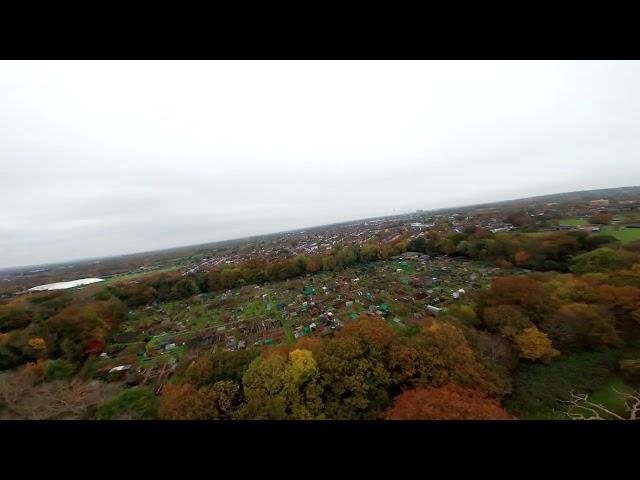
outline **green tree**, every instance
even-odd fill
[[[390,401],[388,391],[391,381],[390,376],[379,353],[367,348],[366,344],[354,336],[347,336],[323,342],[320,346],[315,356],[320,374],[320,382],[323,388],[324,410],[328,419],[374,419],[388,406]]]
[[[184,278],[175,284],[172,290],[172,296],[177,299],[188,298],[198,293],[199,291],[198,287],[194,281],[188,278]]]
[[[603,247],[577,256],[572,260],[570,270],[575,273],[602,272],[611,271],[621,269],[630,266],[634,263],[640,261],[640,254],[624,250],[614,250],[610,248]]]

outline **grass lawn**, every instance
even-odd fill
[[[640,228],[622,228],[618,230],[608,227],[601,227],[601,231],[593,234],[596,235],[611,235],[624,244],[640,239]],[[553,234],[559,232],[549,231],[540,231],[538,232],[530,232],[522,233],[525,235],[535,237],[540,237]],[[559,222],[563,224],[582,225],[587,223],[581,219],[563,219]],[[574,223],[570,220],[574,220],[581,223]]]
[[[632,241],[640,239],[640,228],[626,228],[618,230],[614,230],[609,228],[605,228],[598,233],[598,235],[609,235],[613,236],[617,239],[624,244],[629,243]]]
[[[162,273],[166,273],[179,270],[182,267],[173,265],[173,266],[167,267],[160,269],[148,271],[144,271],[115,276],[105,279],[106,280],[100,284],[102,285],[108,285],[122,281],[127,281],[146,276]]]
[[[595,403],[600,404],[611,411],[620,415],[624,415],[624,397],[615,391],[633,393],[633,389],[627,385],[622,380],[615,378],[588,396],[589,400]]]
[[[282,325],[286,340],[290,343],[295,343],[296,340],[293,334],[293,332],[288,322],[288,320],[283,317],[280,320],[280,321]]]
[[[568,225],[574,225],[576,226],[585,225],[589,223],[586,219],[573,217],[574,218],[563,218],[558,220],[559,224]]]

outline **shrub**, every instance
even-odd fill
[[[55,360],[48,360],[44,368],[44,377],[45,381],[63,380],[68,379],[72,377],[76,369],[75,365],[67,360],[61,359]]]

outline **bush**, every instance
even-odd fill
[[[0,371],[10,369],[21,364],[22,362],[22,355],[20,350],[10,345],[0,345]]]
[[[104,288],[93,296],[95,300],[104,301],[108,300],[112,297],[112,293],[106,288]]]
[[[44,377],[45,381],[63,380],[71,378],[75,372],[76,368],[74,364],[66,360],[62,359],[56,360],[48,360],[44,368]]]
[[[156,417],[157,403],[153,390],[147,387],[135,387],[121,392],[101,406],[98,413],[98,418],[108,420],[131,419],[142,420],[153,419]]]

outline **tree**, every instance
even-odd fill
[[[615,250],[610,248],[602,247],[577,256],[572,259],[570,268],[572,272],[577,273],[600,272],[604,272],[622,269],[627,267],[640,260],[640,255],[636,252],[632,252],[625,250]]]
[[[483,315],[484,323],[490,331],[497,333],[507,338],[512,339],[526,328],[534,326],[527,316],[525,315],[520,307],[513,305],[499,305],[494,307],[489,307],[483,310]]]
[[[458,386],[454,384],[448,384],[438,388],[420,388],[407,391],[395,398],[393,406],[388,412],[385,418],[389,420],[508,420],[515,419],[501,407],[499,401],[489,398],[483,393],[479,391]]]
[[[469,329],[466,333],[469,342],[480,357],[485,359],[492,364],[501,366],[508,371],[512,371],[519,365],[519,353],[517,347],[509,340],[499,335],[475,329]]]
[[[6,332],[11,330],[24,328],[30,324],[33,319],[32,313],[26,309],[24,301],[14,301],[6,305],[0,305],[0,332]]]
[[[227,380],[241,383],[243,376],[251,362],[260,355],[260,351],[254,348],[250,348],[245,350],[227,351],[221,350],[201,354],[196,360],[191,362],[187,367],[184,375],[188,382],[193,384],[198,387],[213,384],[219,381]]]
[[[199,291],[198,287],[193,280],[188,278],[184,278],[175,284],[172,290],[172,294],[173,298],[177,299],[181,299],[188,298],[198,293]]]
[[[389,323],[382,318],[377,316],[372,316],[365,314],[361,314],[358,318],[346,324],[341,330],[338,335],[340,337],[353,337],[358,339],[375,347],[383,348],[387,348],[395,341],[396,336]]]
[[[411,240],[407,245],[407,249],[408,251],[424,253],[426,251],[426,247],[427,243],[424,237],[420,236],[416,238]]]
[[[322,262],[323,270],[326,271],[331,271],[336,269],[337,263],[335,257],[331,255],[326,255],[322,257]]]
[[[502,305],[512,305],[517,306],[535,323],[541,321],[553,309],[553,305],[538,281],[526,276],[506,276],[497,278],[493,280],[489,289],[480,295],[479,301],[481,312],[486,307]]]
[[[44,339],[40,337],[36,337],[29,339],[28,344],[32,349],[38,352],[42,351],[46,349],[46,343]]]
[[[610,224],[613,218],[613,215],[609,213],[603,212],[599,212],[594,214],[589,218],[589,222],[593,224],[597,224],[608,225]]]
[[[541,324],[541,328],[548,333],[554,343],[561,349],[583,348],[587,347],[600,348],[617,345],[621,342],[615,327],[615,318],[601,306],[582,303],[570,303],[561,306],[556,312]]]
[[[294,350],[287,356],[276,354],[257,357],[250,365],[243,377],[243,381],[246,403],[238,413],[240,418],[251,419],[307,419],[320,418],[322,413],[321,390],[318,381],[318,370],[312,352],[307,350]]]
[[[432,325],[425,327],[416,335],[409,338],[404,338],[391,346],[388,369],[392,375],[393,383],[400,388],[411,388],[421,386],[441,387],[449,383],[455,383],[462,386],[477,389],[494,396],[504,394],[507,388],[506,382],[495,372],[487,368],[480,360],[470,346],[461,330],[450,324],[436,321]]]
[[[321,270],[322,268],[322,261],[321,257],[317,256],[311,256],[306,264],[306,268],[305,268],[307,273],[315,273]]]
[[[611,306],[626,312],[633,311],[640,306],[640,288],[629,286],[616,286],[604,284],[593,287],[590,292],[589,300],[593,302]]]
[[[230,381],[220,381],[212,385],[199,388],[190,383],[174,384],[169,383],[164,386],[157,415],[162,419],[177,420],[205,420],[228,419],[233,417],[239,404],[239,387],[237,383]]]
[[[107,323],[100,317],[92,306],[86,306],[72,303],[52,317],[44,325],[47,339],[48,349],[49,357],[57,357],[62,352],[67,359],[73,362],[77,362],[85,358],[84,345],[91,340],[104,338],[109,328]]]
[[[13,371],[5,373],[0,376],[0,419],[56,420],[71,419],[85,419],[90,418],[91,414],[104,400],[114,386],[98,382],[85,383],[77,380],[70,381],[62,380],[47,382],[38,382],[32,370],[24,367]]]
[[[527,212],[518,211],[512,212],[507,215],[504,221],[513,225],[516,227],[523,227],[528,225],[531,221],[529,215],[525,214]]]
[[[363,262],[368,262],[375,261],[380,259],[380,250],[379,245],[370,243],[365,243],[360,249],[360,257]]]
[[[391,383],[391,379],[382,357],[382,352],[378,349],[372,349],[363,341],[355,336],[348,335],[324,341],[314,355],[318,366],[324,409],[327,419],[375,419],[389,404],[388,389]]]
[[[546,334],[533,327],[529,327],[515,337],[516,344],[517,344],[521,351],[521,356],[526,359],[533,360],[540,360],[547,361],[559,355],[559,351],[553,348],[551,343]]]
[[[106,342],[102,339],[91,339],[86,343],[85,352],[86,355],[97,355],[103,352],[106,346]]]

